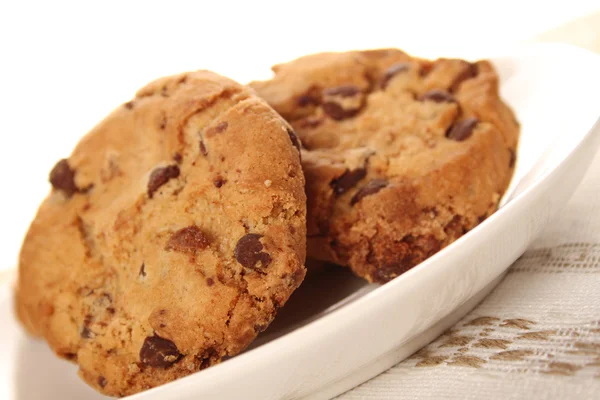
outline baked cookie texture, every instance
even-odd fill
[[[458,59],[438,59],[434,61],[412,57],[397,49],[373,50],[314,54],[272,67],[275,75],[271,80],[251,82],[250,86],[294,126],[303,146],[303,167],[307,182],[308,212],[308,256],[348,266],[358,275],[372,282],[386,282],[415,266],[464,234],[494,212],[512,177],[519,134],[519,125],[512,110],[499,97],[498,77],[491,64],[484,60],[473,63]]]
[[[306,200],[297,139],[287,123],[271,108],[249,90],[228,79],[207,71],[198,71],[160,79],[139,90],[134,99],[115,110],[80,141],[69,158],[58,162],[49,176],[53,189],[44,201],[30,227],[21,249],[16,301],[17,315],[30,333],[45,339],[56,354],[79,364],[82,379],[107,395],[120,396],[132,394],[201,370],[243,350],[270,322],[305,276]]]

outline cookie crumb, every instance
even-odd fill
[[[272,181],[267,179],[267,180],[264,181],[264,185],[267,187],[270,187],[272,185]]]

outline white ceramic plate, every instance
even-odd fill
[[[561,45],[535,45],[515,49],[502,56],[490,57],[501,75],[501,93],[515,110],[523,126],[515,178],[498,212],[459,240],[410,271],[385,285],[369,285],[340,268],[315,268],[272,325],[246,352],[218,365],[177,381],[131,397],[138,400],[330,398],[364,381],[395,364],[431,340],[465,314],[494,287],[510,264],[515,261],[573,193],[600,143],[600,58],[586,51]],[[0,293],[0,399],[104,399],[76,377],[76,367],[55,358],[44,344],[25,337],[13,317],[10,286],[4,286]]]

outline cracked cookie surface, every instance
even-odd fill
[[[56,354],[79,364],[79,376],[104,394],[123,397],[201,370],[243,350],[271,322],[276,313],[303,280],[306,239],[306,200],[297,139],[287,123],[249,90],[228,79],[204,70],[160,79],[141,89],[133,100],[116,109],[81,140],[68,159],[59,161],[49,175],[53,190],[43,202],[25,238],[20,255],[19,278],[15,296],[17,315],[30,333],[44,338]]]
[[[272,67],[275,74],[271,80],[251,82],[250,86],[291,123],[303,143],[302,160],[307,183],[308,211],[308,256],[350,267],[358,275],[372,282],[387,282],[426,259],[464,234],[494,212],[512,177],[519,134],[519,125],[512,111],[499,97],[497,75],[492,65],[484,59],[473,63],[458,59],[426,60],[412,57],[395,48],[337,53],[323,53],[307,56]]]

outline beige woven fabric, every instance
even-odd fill
[[[339,397],[344,400],[363,399],[442,399],[446,398],[475,399],[600,399],[600,154],[598,154],[578,190],[566,207],[526,253],[512,266],[504,280],[479,306],[443,335],[408,359],[375,378]],[[540,35],[536,40],[565,42],[600,52],[600,12]]]

